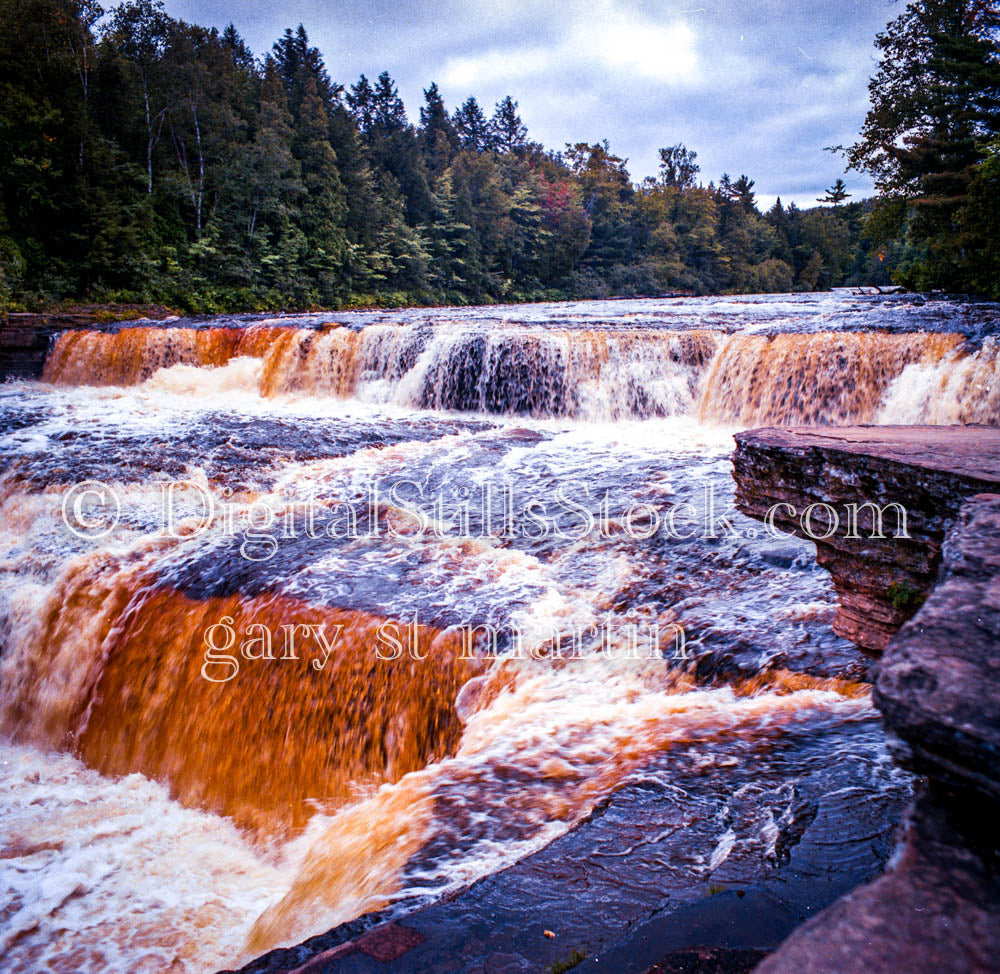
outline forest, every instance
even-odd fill
[[[1000,298],[1000,105],[996,4],[979,0],[923,0],[910,6],[876,41],[883,58],[872,88],[873,106],[858,144],[830,157],[832,175],[848,166],[874,175],[880,193],[871,200],[852,200],[838,177],[815,207],[776,204],[762,213],[751,176],[722,174],[706,183],[693,150],[671,138],[667,119],[659,172],[636,181],[607,141],[547,148],[530,138],[513,96],[484,107],[473,96],[450,108],[430,82],[416,116],[409,114],[389,73],[339,84],[302,26],[288,29],[262,57],[252,52],[232,24],[221,32],[171,18],[157,0],[130,0],[106,11],[92,0],[0,0],[0,303],[11,309],[71,300],[156,302],[193,312],[419,304],[460,304],[620,296],[805,291],[868,283],[972,291]],[[926,84],[928,64],[941,84]],[[914,47],[914,29],[927,43]]]

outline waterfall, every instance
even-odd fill
[[[906,334],[820,332],[812,334],[788,334],[772,336],[734,335],[727,338],[707,371],[699,405],[699,416],[704,420],[732,423],[747,427],[775,424],[802,425],[843,424],[874,422],[890,385],[910,365],[938,364],[964,344],[960,335],[916,333]]]
[[[774,422],[1000,422],[999,346],[956,313],[944,324],[922,305],[856,316],[848,296],[516,307],[345,313],[239,323],[231,319],[62,333],[50,351],[42,381],[0,385],[0,804],[9,895],[0,932],[5,969],[198,970],[231,966],[382,907],[395,915],[498,874],[578,827],[608,829],[596,854],[640,894],[631,918],[709,884],[719,869],[748,883],[774,870],[775,849],[795,837],[796,810],[816,806],[815,845],[870,866],[857,830],[886,837],[909,786],[894,769],[853,648],[830,633],[834,594],[803,541],[774,539],[731,510],[732,427]],[[82,481],[114,491],[115,505],[80,507],[94,533],[74,531],[66,508]],[[181,483],[174,520],[164,523],[162,486]],[[599,916],[604,905],[584,890],[580,913]],[[676,655],[676,629],[689,633],[691,656]],[[734,528],[699,537],[704,520]],[[657,849],[646,848],[654,808]]]
[[[190,368],[218,372],[205,388],[248,388],[267,398],[289,395],[362,399],[424,409],[580,419],[593,422],[689,415],[702,421],[736,425],[923,422],[1000,423],[997,342],[991,336],[976,350],[958,333],[846,331],[760,335],[702,330],[557,329],[483,326],[468,321],[437,324],[374,324],[358,329],[333,324],[318,327],[128,328],[114,334],[95,331],[68,332],[59,338],[45,366],[44,381],[66,385],[133,385],[154,380],[163,388],[194,389],[198,384]],[[226,374],[219,370],[236,360],[260,360],[260,367],[233,366]]]
[[[261,356],[271,343],[286,333],[284,329],[264,327],[237,328],[225,327],[198,329],[188,328],[132,327],[113,333],[87,330],[68,332],[61,335],[45,364],[43,381],[64,385],[134,385],[149,379],[156,371],[180,364],[199,367],[219,367],[237,356]]]
[[[73,749],[92,766],[113,777],[137,771],[168,784],[172,793],[191,807],[208,808],[248,827],[270,829],[301,826],[312,813],[307,801],[319,792],[334,800],[346,798],[350,781],[392,781],[455,748],[460,725],[453,704],[460,688],[475,672],[475,663],[461,657],[460,641],[431,627],[391,623],[406,654],[412,638],[428,656],[422,666],[406,667],[381,663],[371,651],[386,620],[363,611],[314,605],[277,593],[196,598],[173,589],[150,567],[170,546],[162,537],[120,554],[100,553],[72,562],[30,624],[10,632],[2,659],[4,693],[0,706],[0,730],[15,741]],[[206,660],[206,632],[221,620],[237,636],[230,650]],[[282,640],[285,625],[320,626],[334,650],[326,659],[314,632],[299,630],[297,647]],[[243,671],[229,684],[231,658]]]

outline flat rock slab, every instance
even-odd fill
[[[683,748],[663,752],[630,783],[615,792],[578,826],[534,854],[451,895],[402,915],[370,914],[292,948],[277,949],[245,966],[241,974],[446,974],[536,974],[574,961],[573,971],[642,974],[650,970],[741,973],[784,940],[797,926],[845,893],[880,874],[894,846],[896,821],[910,795],[909,782],[892,777],[858,788],[869,764],[884,767],[883,733],[873,716],[860,722],[853,714],[838,737],[812,726],[782,727],[767,745],[763,740],[736,765],[724,763],[729,755],[743,754],[738,742],[719,756],[721,763],[689,769]],[[728,858],[711,870],[704,867],[717,844],[726,808],[739,840]],[[761,816],[755,810],[765,791],[794,804],[794,815]],[[765,820],[779,822],[774,858],[752,843]],[[833,769],[821,758],[834,746],[853,752]],[[741,806],[738,791],[760,788],[761,794]],[[692,794],[714,781],[707,802]],[[789,774],[796,775],[795,796],[783,785]]]
[[[737,443],[770,448],[847,453],[921,469],[941,472],[960,478],[969,478],[982,483],[1000,483],[1000,428],[977,425],[951,426],[885,426],[860,425],[832,427],[769,427],[737,433]]]
[[[840,604],[833,625],[835,632],[871,652],[881,653],[900,626],[916,613],[937,579],[944,536],[954,522],[962,502],[975,494],[1000,491],[1000,429],[980,426],[926,427],[857,426],[820,428],[766,428],[738,433],[733,473],[737,484],[736,504],[743,513],[763,521],[771,510],[775,527],[816,542],[818,562],[830,571]],[[905,537],[900,531],[899,510],[889,505],[900,505],[905,511]],[[882,510],[882,537],[877,537],[878,513],[867,503]],[[850,530],[851,505],[857,505],[854,532]],[[807,532],[802,515],[811,508],[813,514]],[[827,513],[832,507],[836,521]]]

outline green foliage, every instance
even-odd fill
[[[607,142],[574,144],[554,153],[531,141],[511,95],[500,101],[489,119],[473,97],[450,114],[433,83],[413,126],[389,73],[345,87],[333,81],[303,26],[287,30],[263,60],[256,60],[232,24],[221,32],[171,19],[158,0],[126,0],[104,16],[94,0],[0,0],[0,301],[5,307],[77,299],[160,302],[191,312],[559,299],[568,297],[809,289],[886,279],[886,266],[917,267],[922,253],[892,210],[851,203],[804,211],[779,206],[761,215],[749,176],[700,186],[696,153],[679,144],[661,150],[660,174],[637,185]],[[996,147],[979,152],[969,180],[970,207],[961,214],[962,231],[984,257],[969,286],[996,289]],[[887,260],[861,233],[879,234],[883,224],[896,241]]]
[[[877,209],[868,222],[867,233],[881,249],[894,248],[900,254],[895,279],[913,288],[980,292],[994,297],[1000,294],[996,264],[997,210],[994,166],[1000,129],[1000,10],[994,0],[915,0],[875,40],[882,59],[869,87],[872,104],[858,142],[847,152],[851,167],[874,175],[882,196]]]
[[[888,594],[890,601],[894,608],[901,611],[914,611],[922,605],[927,598],[924,594],[913,589],[904,582],[894,582],[889,586]]]

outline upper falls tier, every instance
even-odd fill
[[[872,652],[882,652],[895,631],[919,609],[937,577],[943,539],[954,522],[963,501],[971,495],[1000,490],[1000,430],[986,427],[860,427],[826,428],[768,428],[739,433],[734,461],[737,507],[752,517],[764,519],[771,510],[773,525],[816,542],[818,562],[829,570],[840,602],[833,626],[839,634]],[[899,508],[905,511],[906,537],[900,536]],[[803,515],[811,505],[830,505],[813,509],[805,531]],[[879,514],[873,505],[881,510],[883,538],[875,537]],[[856,531],[850,528],[856,504]]]
[[[640,327],[628,320],[588,328],[460,321],[370,323],[358,328],[326,322],[309,328],[262,322],[246,327],[127,327],[115,332],[80,330],[61,334],[45,361],[43,379],[61,385],[125,386],[151,382],[162,391],[245,391],[266,397],[297,396],[353,398],[414,408],[576,419],[596,422],[675,416],[728,425],[855,423],[1000,423],[1000,346],[995,335],[969,337],[956,322],[954,331],[834,330],[826,318],[818,315],[809,324],[822,330],[765,333],[704,328]]]

